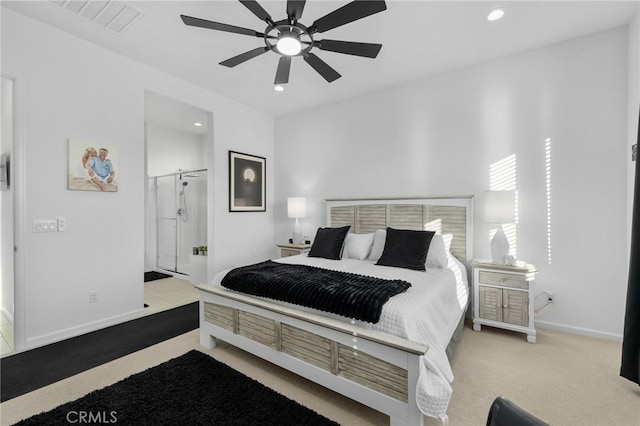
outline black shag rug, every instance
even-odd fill
[[[274,391],[205,354],[193,349],[188,353],[125,379],[113,385],[92,392],[79,399],[21,421],[16,425],[66,425],[80,422],[81,418],[92,424],[111,423],[121,425],[271,425],[275,426],[292,425],[339,425],[334,422]]]
[[[155,271],[144,272],[144,282],[147,282],[171,277],[171,275]]]

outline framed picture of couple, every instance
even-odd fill
[[[117,148],[112,145],[98,145],[74,139],[68,139],[68,190],[74,190],[108,192],[118,192],[117,168],[118,162],[118,155]]]

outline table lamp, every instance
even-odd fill
[[[292,235],[293,239],[293,243],[298,244],[302,244],[302,234],[301,227],[299,222],[299,218],[306,218],[306,199],[303,197],[289,197],[287,200],[287,206],[288,218],[295,218],[295,223],[293,229]]]
[[[501,224],[491,241],[491,247],[492,263],[501,264],[507,264],[507,257],[509,254],[509,242],[504,232],[502,225],[506,223],[513,223],[515,220],[515,190],[501,190],[497,191],[488,191],[484,193],[484,208],[485,222]]]

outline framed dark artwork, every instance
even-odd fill
[[[262,157],[231,151],[229,151],[229,212],[262,212],[266,211],[266,159]]]

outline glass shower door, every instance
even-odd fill
[[[177,220],[176,197],[176,176],[171,175],[157,177],[156,203],[157,219],[157,267],[169,271],[176,272],[177,266]]]

